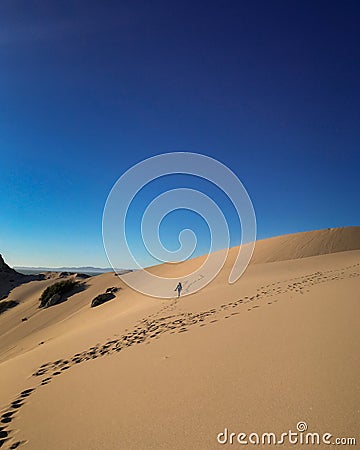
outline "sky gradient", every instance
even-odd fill
[[[256,212],[259,238],[306,230],[359,224],[360,61],[359,2],[322,1],[186,2],[51,1],[3,0],[0,5],[0,251],[10,265],[35,266],[92,265],[109,266],[102,244],[101,227],[102,213],[107,196],[117,179],[128,169],[145,158],[166,152],[179,151],[199,152],[219,160],[236,173],[248,191]],[[182,220],[177,217],[164,235],[165,242],[171,247],[177,238],[176,229]],[[231,208],[224,199],[223,210],[231,216]]]

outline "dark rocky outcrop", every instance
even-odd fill
[[[116,297],[115,296],[112,292],[108,292],[99,295],[94,298],[91,303],[91,307],[95,307],[100,305]]]
[[[76,273],[74,274],[76,278],[85,279],[90,278],[91,276],[87,274],[83,273]]]
[[[0,256],[0,299],[6,299],[10,292],[16,287],[24,283],[36,280],[40,280],[44,279],[44,276],[40,274],[38,275],[25,275],[18,272],[6,264],[1,254]]]
[[[64,271],[63,271],[61,272],[60,272],[58,276],[61,278],[63,278],[68,277],[73,275],[73,273]]]
[[[13,269],[8,266],[5,262],[1,254],[0,255],[0,273],[12,274],[15,276],[21,275]]]
[[[122,288],[114,287],[110,287],[108,288],[107,288],[105,293],[99,295],[93,299],[91,303],[91,307],[95,307],[100,305],[114,298],[115,298],[115,293],[119,291]]]

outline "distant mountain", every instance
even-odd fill
[[[46,272],[63,272],[80,273],[91,274],[89,275],[100,274],[110,272],[114,272],[114,269],[110,268],[100,268],[91,266],[71,267],[58,267],[54,268],[46,267],[32,267],[16,266],[15,269],[21,273],[26,274],[32,274]],[[129,270],[123,269],[117,269],[117,272],[124,273],[129,272]]]

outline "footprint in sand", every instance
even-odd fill
[[[16,409],[21,408],[24,404],[22,400],[16,400],[12,402],[10,406],[11,408]]]
[[[13,420],[13,415],[17,412],[13,411],[9,411],[11,412],[6,412],[2,414],[0,422],[4,424],[9,423]]]
[[[33,387],[32,389],[28,389],[23,391],[20,393],[20,397],[24,398],[30,396],[35,390]]]

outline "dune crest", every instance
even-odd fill
[[[296,259],[333,253],[356,250],[360,250],[360,226],[350,226],[352,227],[330,228],[279,236],[257,241],[253,257],[251,263],[263,263]]]
[[[236,255],[236,248],[231,249],[224,268],[212,283],[192,295],[166,300],[148,297],[132,290],[112,272],[86,279],[83,290],[71,296],[67,301],[44,310],[38,308],[40,293],[55,280],[32,281],[12,289],[8,299],[19,299],[19,306],[0,315],[0,383],[2,387],[0,445],[5,449],[22,448],[32,450],[52,449],[61,450],[94,448],[133,450],[168,448],[176,450],[219,448],[216,437],[225,427],[234,432],[274,432],[278,434],[293,429],[301,419],[308,424],[311,431],[330,432],[335,436],[356,437],[359,427],[359,400],[360,357],[358,352],[360,303],[358,298],[360,274],[359,226],[290,235],[259,241],[252,263],[238,282],[229,285],[227,274]],[[184,271],[196,267],[201,259],[197,258],[180,264],[166,264],[152,268],[159,276],[181,276]],[[91,300],[97,295],[111,290],[116,293],[109,301],[91,309]]]

